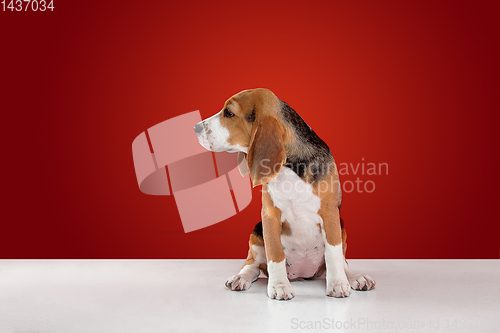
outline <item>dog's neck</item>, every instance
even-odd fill
[[[285,146],[287,159],[284,165],[290,168],[300,177],[311,177],[313,181],[317,181],[324,175],[328,174],[328,169],[333,162],[333,157],[327,144],[317,136],[317,135],[293,109],[286,103],[281,100],[281,113],[283,120],[293,130],[291,131],[292,139]]]

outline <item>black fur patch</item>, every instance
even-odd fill
[[[297,157],[288,157],[288,155],[286,161],[284,165],[288,167],[294,171],[299,177],[303,177],[304,174],[308,163],[308,160],[299,158]]]
[[[245,117],[248,122],[253,123],[255,120],[255,110],[251,110],[253,111],[245,116],[247,117]]]
[[[295,130],[297,142],[296,144],[301,146],[298,148],[304,153],[300,155],[289,154],[287,150],[287,158],[284,165],[293,170],[301,178],[308,169],[313,177],[312,181],[316,181],[329,172],[328,168],[331,167],[331,162],[333,161],[333,157],[329,148],[326,143],[317,136],[317,135],[293,109],[285,101],[281,101],[281,111],[283,118],[288,125]]]
[[[258,237],[263,238],[263,233],[262,220],[261,222],[257,223],[252,233],[253,234]]]

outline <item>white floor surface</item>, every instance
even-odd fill
[[[371,275],[377,282],[376,289],[368,292],[353,291],[350,297],[343,299],[325,297],[325,279],[292,282],[295,298],[290,301],[271,300],[266,295],[267,278],[261,278],[247,291],[235,292],[224,289],[225,280],[238,272],[244,260],[140,260],[30,261],[2,260],[0,264],[0,332],[26,333],[131,332],[381,332],[500,332],[500,260],[349,260],[351,270]]]

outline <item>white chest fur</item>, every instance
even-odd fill
[[[276,207],[280,209],[282,213],[281,221],[286,222],[290,225],[291,235],[282,235],[281,240],[286,257],[287,270],[287,274],[290,279],[305,277],[312,277],[317,271],[324,261],[324,241],[318,223],[321,227],[323,222],[318,214],[321,204],[320,198],[313,193],[312,186],[301,179],[297,174],[287,167],[283,167],[280,173],[272,180],[268,184],[268,191]]]

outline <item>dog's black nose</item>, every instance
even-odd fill
[[[195,133],[198,134],[203,130],[203,125],[199,123],[195,125],[194,128]]]

